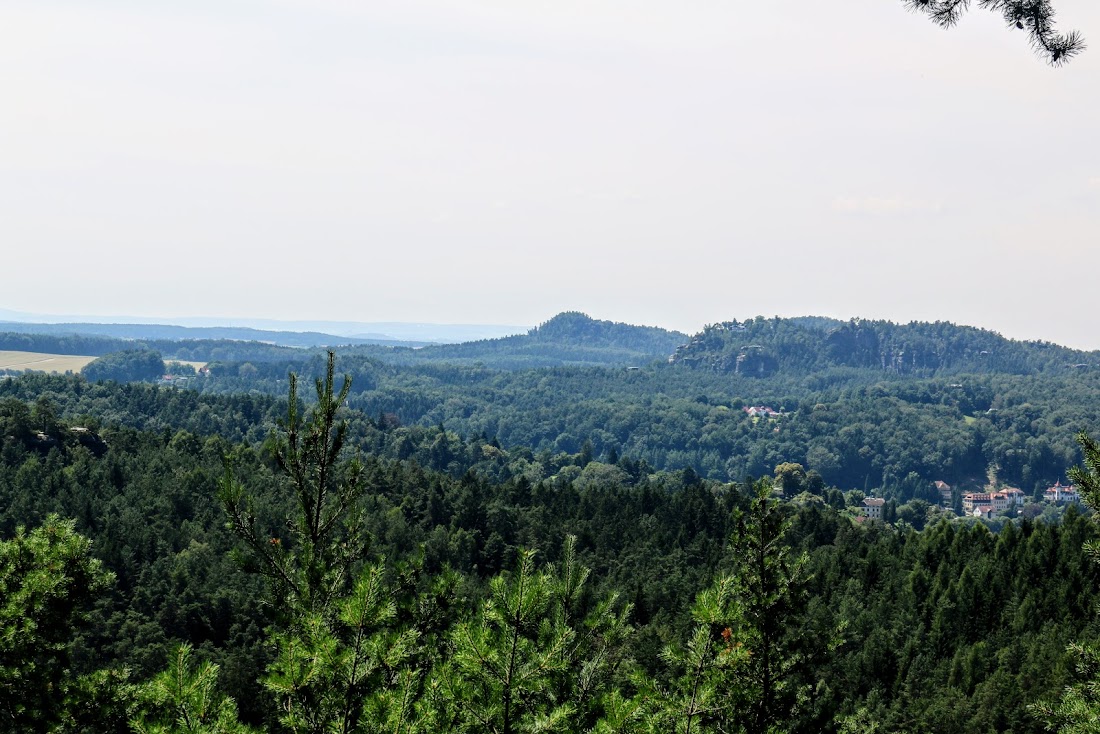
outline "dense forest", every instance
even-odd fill
[[[407,426],[441,426],[462,435],[483,434],[507,446],[524,446],[539,454],[576,453],[587,443],[596,457],[625,454],[663,471],[690,468],[707,478],[728,482],[769,473],[780,462],[798,462],[838,487],[899,493],[910,476],[973,488],[986,485],[989,474],[1032,495],[1065,478],[1065,471],[1080,459],[1073,435],[1089,428],[1099,408],[1097,356],[1043,343],[1015,342],[983,330],[944,324],[895,325],[882,322],[834,322],[823,319],[758,319],[733,326],[710,327],[668,358],[656,355],[632,365],[614,361],[624,344],[604,341],[605,362],[587,367],[566,363],[597,328],[578,315],[564,315],[548,323],[555,338],[532,342],[530,335],[476,345],[481,362],[451,357],[460,347],[416,350],[420,362],[400,365],[359,349],[339,351],[342,369],[354,376],[350,404],[365,413]],[[324,372],[323,354],[303,354],[296,361],[216,362],[198,389],[218,394],[251,391],[281,395],[289,370],[313,377]],[[554,351],[560,363],[539,368],[515,368],[503,344]],[[765,373],[736,367],[742,353],[776,366]],[[764,420],[745,411],[761,405],[778,414]],[[645,334],[624,343],[640,344]]]
[[[529,337],[569,345],[574,328],[589,334],[561,354],[608,349],[608,365],[517,367],[502,345],[479,345],[472,353],[501,356],[494,366],[444,358],[406,365],[350,351],[335,358],[351,379],[346,392],[325,356],[306,352],[294,361],[211,364],[211,375],[176,386],[36,373],[0,379],[0,721],[11,731],[545,731],[1038,732],[1057,719],[1059,700],[1100,631],[1095,618],[1098,570],[1082,549],[1098,535],[1089,510],[1033,504],[990,521],[958,518],[930,486],[934,478],[972,487],[1013,483],[1035,494],[1083,459],[1073,434],[1094,428],[1096,378],[1080,354],[944,325],[876,330],[879,354],[910,354],[918,334],[940,334],[939,362],[865,358],[827,350],[831,337],[857,325],[805,319],[744,336],[772,353],[780,368],[764,376],[737,370],[741,336],[711,344],[704,359],[701,336],[676,353],[627,369],[618,354],[663,349],[662,335],[567,315],[511,342],[522,353]],[[857,507],[871,492],[890,500],[888,522],[865,522]],[[979,370],[970,362],[993,345],[1014,367]],[[818,358],[799,363],[800,347],[791,333],[823,349]],[[297,391],[291,368],[319,389]]]
[[[733,321],[710,325],[677,350],[673,361],[716,371],[766,377],[780,372],[805,373],[836,367],[871,369],[887,373],[937,375],[964,373],[1032,374],[1069,371],[1100,367],[1100,354],[1075,350],[1044,342],[1022,342],[1007,339],[991,331],[944,322],[897,324],[891,322],[854,319],[847,322],[816,318],[787,319],[757,317],[743,322]]]

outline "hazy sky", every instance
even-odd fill
[[[1055,0],[1061,28],[1081,30],[1094,48],[1060,69],[1051,69],[991,12],[974,10],[947,32],[905,10],[901,0],[659,0],[168,0],[4,0],[0,13],[0,308],[38,312],[536,324],[563,310],[583,310],[595,317],[695,331],[707,323],[762,314],[947,320],[992,328],[1008,335],[1100,349],[1100,296],[1091,276],[1100,270],[1100,7],[1094,0]]]

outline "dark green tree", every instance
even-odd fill
[[[733,571],[720,577],[697,598],[692,614],[696,626],[686,645],[667,647],[662,656],[675,672],[671,687],[643,685],[643,696],[650,698],[651,722],[657,731],[763,734],[782,731],[794,717],[799,695],[793,674],[802,661],[798,632],[806,574],[806,555],[792,552],[785,537],[791,523],[781,504],[772,498],[772,481],[763,478],[751,486],[752,495],[748,511],[737,512],[730,550]]]
[[[108,354],[95,359],[84,367],[81,372],[89,381],[110,380],[118,382],[153,381],[163,376],[166,371],[165,365],[160,353],[147,349],[133,349]]]
[[[776,483],[780,485],[785,496],[792,497],[800,493],[803,489],[806,478],[806,472],[803,466],[798,463],[786,462],[780,464],[775,467],[774,472]]]
[[[1075,642],[1069,648],[1076,661],[1077,681],[1067,688],[1059,701],[1041,703],[1033,707],[1034,712],[1045,724],[1047,730],[1075,734],[1095,734],[1100,731],[1100,645]],[[1069,472],[1069,478],[1076,485],[1083,500],[1096,511],[1100,506],[1100,445],[1084,431],[1077,435],[1085,465],[1072,468]],[[1100,558],[1100,544],[1091,541],[1085,544],[1085,550],[1095,561]]]
[[[286,544],[280,535],[259,526],[252,499],[246,493],[244,485],[228,470],[221,487],[221,498],[230,520],[229,526],[252,550],[272,584],[277,609],[292,619],[301,614],[318,613],[330,619],[335,613],[333,601],[348,591],[351,567],[364,557],[370,541],[357,508],[366,488],[359,459],[344,460],[342,454],[349,425],[336,417],[350,390],[350,378],[345,376],[340,392],[335,392],[335,354],[329,353],[325,377],[316,379],[316,401],[303,421],[295,373],[290,373],[287,416],[270,442],[277,464],[288,478],[295,498],[295,514],[286,521],[289,534]]]
[[[239,723],[235,702],[217,690],[218,666],[207,662],[196,667],[191,661],[191,646],[180,645],[169,668],[138,688],[137,696],[140,712],[131,723],[136,734],[248,734],[255,731]]]
[[[289,480],[295,501],[295,514],[288,519],[289,538],[263,531],[242,483],[228,470],[220,491],[231,529],[249,546],[271,583],[277,623],[271,634],[278,652],[263,682],[279,701],[279,721],[291,731],[321,734],[367,731],[396,717],[407,731],[421,677],[412,665],[417,638],[413,632],[397,630],[395,593],[382,563],[356,568],[365,558],[371,539],[363,524],[359,506],[366,487],[360,461],[343,456],[348,423],[337,416],[351,386],[347,376],[339,392],[335,390],[335,356],[330,351],[324,378],[316,380],[316,400],[304,420],[298,400],[296,375],[290,377],[287,416],[271,443],[276,461]]]
[[[764,734],[771,731],[794,712],[797,696],[792,676],[801,661],[794,643],[803,600],[807,558],[804,553],[796,553],[787,545],[786,537],[791,521],[783,506],[771,498],[769,483],[762,480],[752,488],[753,494],[748,512],[738,513],[730,549],[735,566],[735,594],[743,616],[742,628],[733,632],[748,654],[744,664],[737,667],[736,681],[746,701],[746,709],[734,712],[734,718],[748,734]]]
[[[441,674],[446,706],[459,731],[511,734],[536,731],[583,732],[592,728],[624,655],[623,645],[631,630],[627,622],[631,607],[620,605],[614,595],[604,600],[587,614],[582,611],[589,572],[576,557],[576,539],[569,535],[564,544],[561,563],[538,569],[535,551],[522,551],[517,568],[497,576],[490,582],[490,595],[474,619],[458,626],[453,635],[454,657]]]
[[[112,577],[90,553],[90,542],[75,532],[73,521],[64,521],[51,514],[41,527],[28,531],[21,525],[11,540],[0,542],[0,729],[7,731],[45,731],[69,717],[69,709],[80,704],[73,701],[73,694],[80,692],[78,682],[69,670],[69,649],[74,631],[82,621],[90,604],[112,581]]]

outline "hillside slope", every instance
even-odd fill
[[[387,362],[397,364],[421,364],[434,362],[452,364],[481,364],[490,368],[509,369],[567,366],[642,366],[657,360],[666,360],[673,351],[688,340],[688,335],[655,327],[640,326],[595,319],[578,312],[563,312],[525,334],[449,345],[434,345],[416,349],[396,349],[388,350],[365,348],[364,352]]]

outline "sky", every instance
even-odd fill
[[[539,324],[562,310],[581,310],[597,318],[696,332],[709,323],[766,314],[951,321],[1088,349],[1100,348],[1098,291],[1087,274],[1100,271],[1100,9],[1093,0],[1054,0],[1060,29],[1079,29],[1094,47],[1061,68],[1051,68],[993,13],[972,9],[954,29],[941,29],[895,0],[740,2],[736,0],[160,0],[5,0],[0,10],[0,308],[36,313],[452,323]]]

